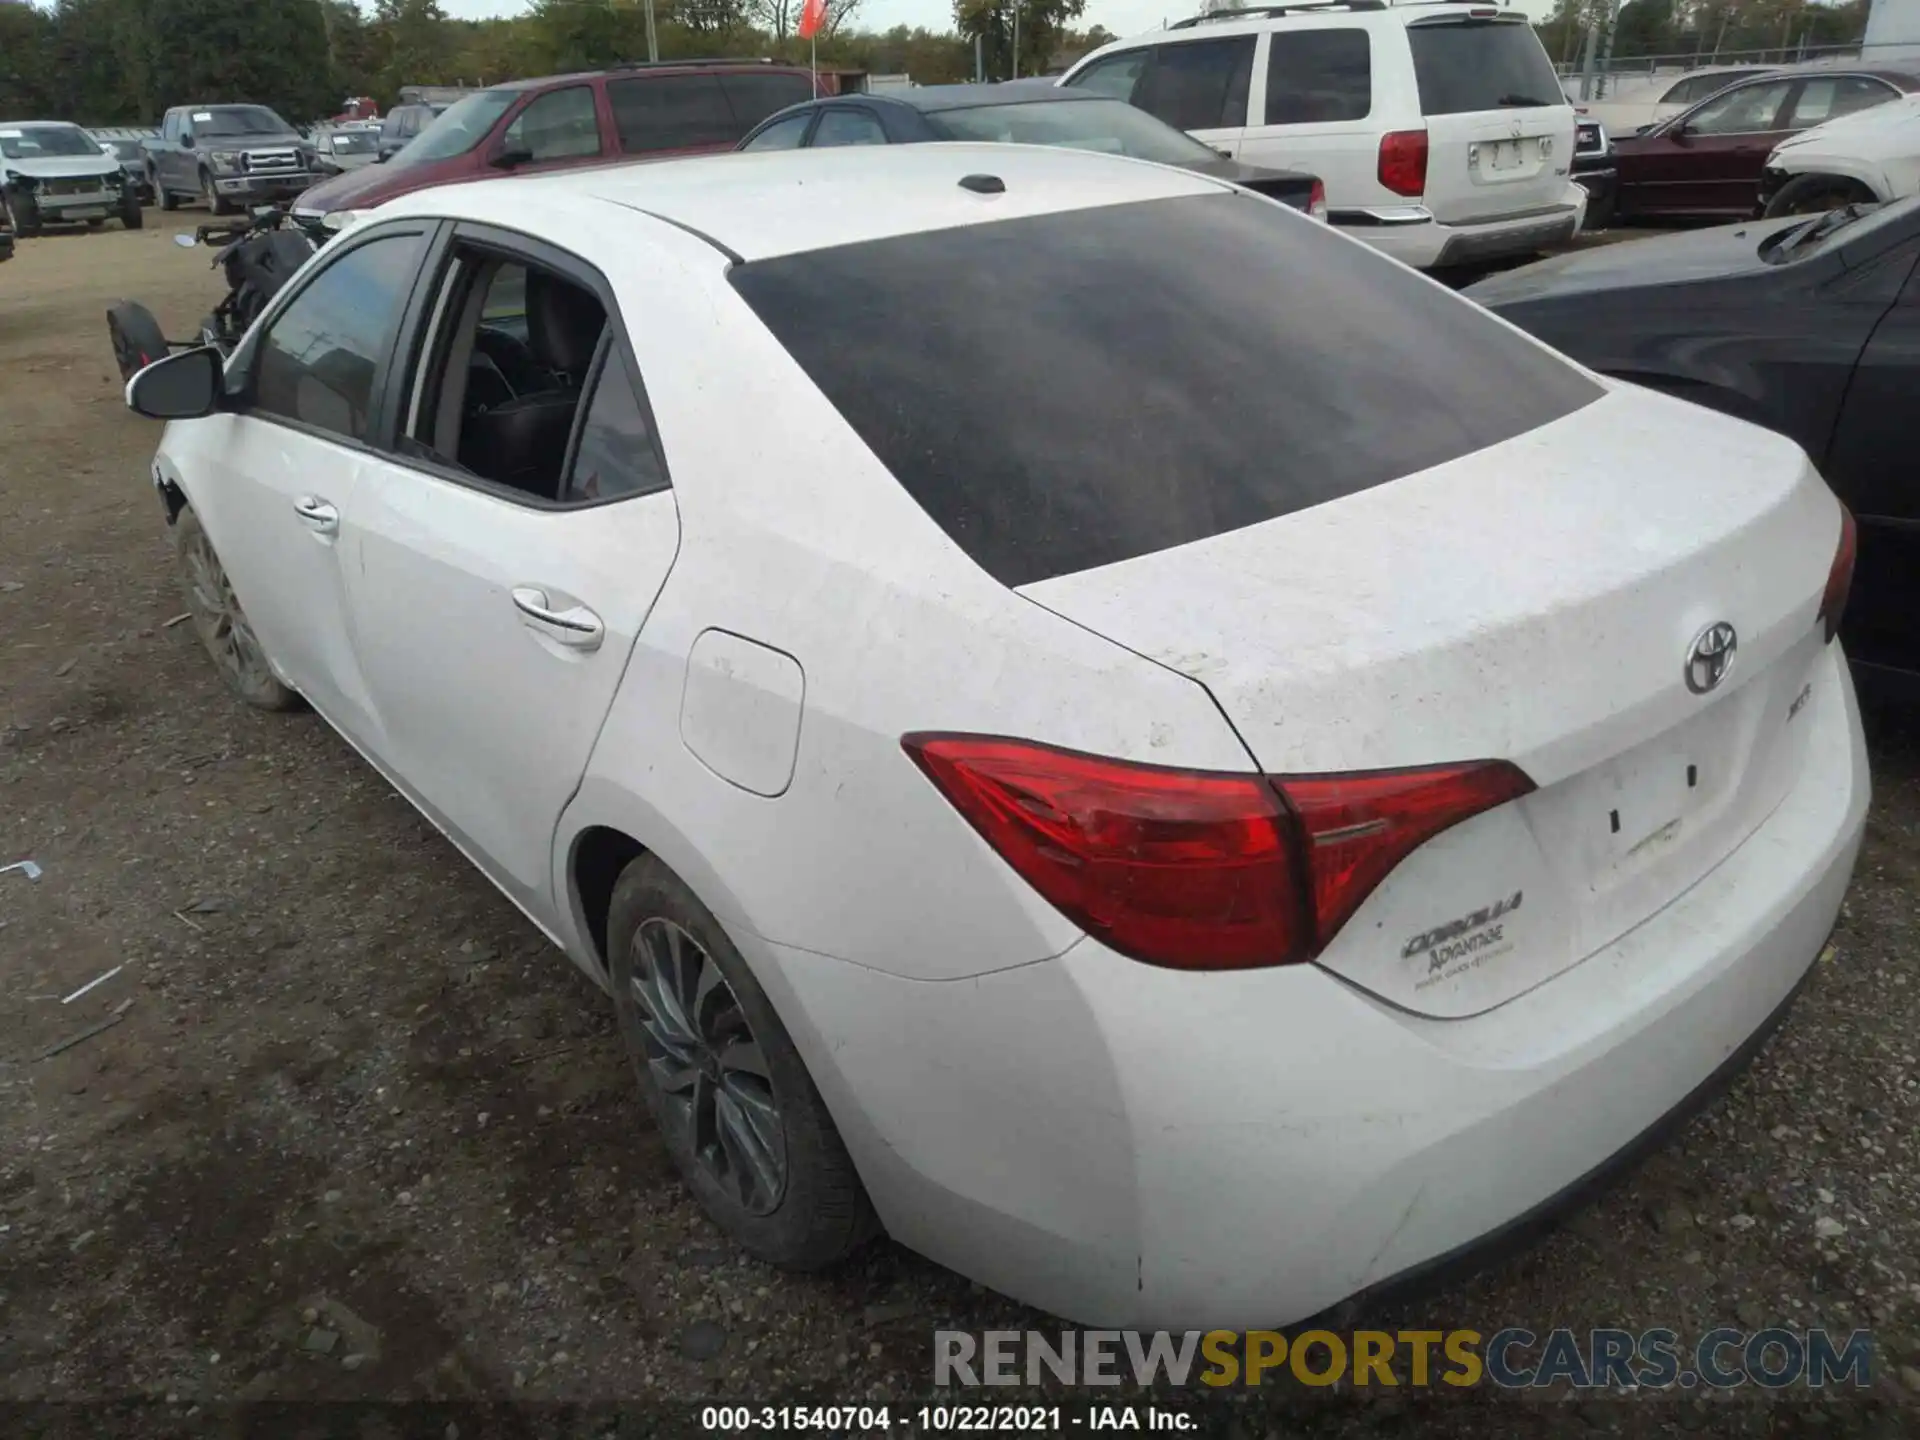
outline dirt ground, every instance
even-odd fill
[[[92,1434],[155,1426],[202,1434],[269,1413],[265,1434],[310,1434],[318,1416],[364,1434],[698,1433],[697,1399],[913,1402],[930,1395],[932,1330],[1059,1327],[885,1242],[827,1276],[787,1276],[743,1259],[699,1216],[676,1182],[631,1086],[603,998],[317,718],[255,714],[228,699],[180,615],[161,510],[145,477],[159,429],[122,408],[103,323],[110,298],[137,295],[183,334],[220,293],[207,256],[168,243],[183,221],[150,211],[146,231],[49,234],[0,267],[0,863],[31,857],[45,875],[0,874],[0,1430],[73,1422]],[[1481,1392],[1377,1398],[1299,1390],[1165,1398],[1213,1432],[1254,1439],[1303,1433],[1620,1434],[1676,1426],[1718,1434],[1905,1434],[1920,1400],[1920,942],[1920,741],[1910,720],[1876,715],[1871,832],[1835,943],[1785,1028],[1721,1102],[1541,1245],[1467,1283],[1375,1317],[1384,1328],[1666,1326],[1691,1337],[1718,1325],[1871,1328],[1878,1344],[1873,1388],[1823,1398],[1683,1395],[1517,1399]],[[409,1401],[390,1411],[320,1410],[313,1401]],[[62,998],[116,966],[120,973],[68,1005]],[[113,1026],[45,1059],[58,1043],[109,1020]],[[136,1400],[137,1415],[84,1408]]]

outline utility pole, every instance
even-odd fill
[[[1012,53],[1012,79],[1018,80],[1019,76],[1019,38],[1020,0],[1013,0]]]

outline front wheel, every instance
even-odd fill
[[[210,213],[215,216],[224,216],[231,213],[231,207],[225,198],[220,194],[210,173],[203,171],[201,176],[203,197]]]
[[[190,507],[182,509],[174,525],[176,571],[196,634],[227,687],[245,703],[269,711],[287,711],[299,705],[299,695],[276,678],[215,551],[195,513]]]
[[[1775,194],[1765,209],[1765,219],[1821,214],[1854,203],[1877,203],[1877,197],[1861,183],[1845,177],[1815,174],[1796,176]]]
[[[777,1266],[806,1270],[824,1268],[853,1252],[878,1229],[866,1192],[807,1069],[766,995],[717,921],[685,884],[656,857],[644,856],[630,863],[613,889],[607,932],[615,1005],[623,1039],[662,1141],[693,1195],[714,1222],[750,1253]]]
[[[154,194],[156,206],[164,212],[170,212],[176,209],[177,201],[166,188],[157,169],[150,173],[150,186]]]

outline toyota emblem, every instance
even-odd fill
[[[1711,624],[1695,638],[1687,654],[1683,673],[1688,689],[1695,694],[1706,694],[1719,686],[1732,668],[1738,647],[1737,635],[1733,626],[1725,621]]]

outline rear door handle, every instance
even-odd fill
[[[559,643],[583,651],[597,650],[604,640],[604,626],[599,616],[584,606],[574,605],[562,609],[554,607],[546,590],[532,586],[519,586],[511,590],[513,602],[529,625]]]
[[[319,535],[332,536],[337,534],[339,527],[339,513],[336,507],[322,498],[310,495],[299,498],[294,503],[295,512],[306,526]]]

